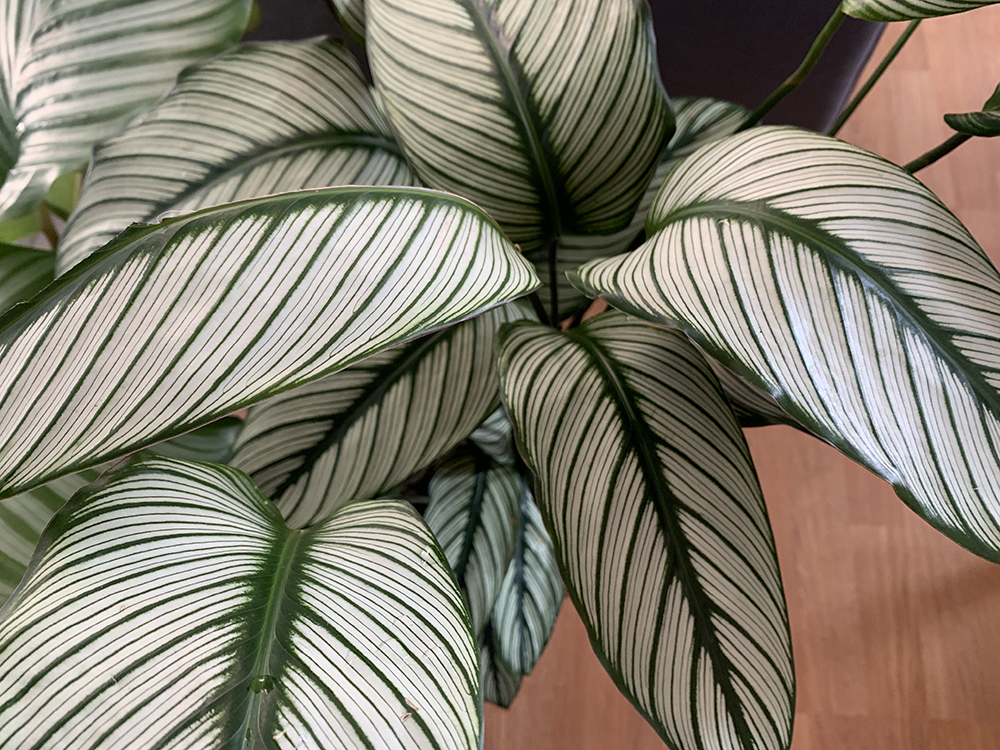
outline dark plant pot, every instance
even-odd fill
[[[671,96],[688,95],[710,96],[755,107],[799,65],[819,31],[838,5],[840,0],[758,0],[754,4],[735,0],[649,0],[658,42],[658,55],[663,80]],[[838,31],[808,80],[773,111],[766,121],[825,130],[832,124],[881,34],[884,25],[848,19]],[[325,34],[347,37],[322,0],[260,0],[261,26],[247,39],[293,39]]]

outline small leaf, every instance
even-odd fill
[[[538,501],[553,539],[562,577],[597,651],[614,680],[669,745],[680,750],[731,748],[742,750],[787,749],[791,740],[794,682],[790,635],[774,545],[760,490],[743,435],[702,355],[679,331],[654,328],[611,311],[565,333],[539,325],[518,322],[501,330],[500,381],[521,454],[535,474]]]
[[[943,16],[972,10],[994,4],[998,0],[843,0],[840,7],[843,12],[853,17],[867,20],[888,22],[903,21]]]
[[[508,465],[513,465],[515,461],[515,452],[512,427],[502,407],[495,411],[478,427],[469,436],[470,441],[497,463]]]
[[[365,43],[365,7],[364,0],[329,0],[341,24],[360,45]]]
[[[394,500],[368,500],[346,506],[324,524],[305,531],[289,530],[272,504],[242,474],[227,467],[154,458],[145,460],[72,499],[47,529],[25,580],[0,612],[0,746],[28,750],[50,747],[292,747],[306,741],[317,747],[366,748],[443,747],[472,750],[479,742],[477,655],[462,600],[434,538],[408,504]],[[86,575],[81,574],[80,557],[86,557]]]
[[[529,292],[537,283],[532,270],[483,212],[460,198],[430,191],[399,188],[334,188],[297,192],[209,209],[155,226],[131,229],[24,306],[0,319],[0,495],[13,495],[59,476],[185,432],[268,397],[339,370],[381,350],[460,321]]]
[[[651,240],[627,257],[594,263],[580,269],[577,281],[583,288],[644,319],[681,327],[715,359],[773,397],[798,423],[892,483],[900,496],[927,521],[978,555],[1000,562],[1000,275],[964,227],[929,190],[900,167],[838,140],[791,128],[759,128],[706,147],[677,168],[659,194],[646,224]]]
[[[995,137],[1000,136],[1000,84],[983,107],[983,111],[961,114],[946,114],[944,118],[947,124],[955,130],[959,132],[981,137]]]
[[[494,636],[491,625],[487,625],[479,643],[480,679],[483,700],[504,708],[509,708],[519,691],[522,681],[522,677],[510,673],[499,658],[494,645]]]
[[[352,184],[413,184],[413,180],[350,52],[334,39],[316,39],[302,42],[247,43],[185,70],[170,93],[121,133],[98,144],[80,199],[60,241],[58,271],[63,273],[133,223],[153,223],[165,215],[177,215],[220,204],[294,190]]]
[[[244,422],[236,417],[226,417],[189,432],[185,433],[167,441],[153,445],[149,450],[154,454],[175,459],[219,463],[229,463],[233,455],[235,444]]]
[[[6,312],[16,304],[29,299],[53,281],[56,257],[54,252],[0,243],[0,313]]]
[[[429,485],[430,501],[424,517],[440,544],[468,601],[474,633],[479,636],[487,624],[515,547],[519,508],[519,477],[512,467],[496,464],[485,454],[474,452],[460,452],[437,467]]]
[[[178,72],[191,62],[220,52],[237,41],[249,17],[250,0],[199,0],[196,13],[188,0],[142,0],[55,2],[48,0],[0,0],[0,16],[5,22],[0,43],[0,219],[25,215],[41,203],[51,183],[61,174],[84,167],[94,143],[123,127],[133,115],[154,102],[168,89]]]

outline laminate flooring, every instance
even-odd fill
[[[992,750],[1000,747],[1000,567],[973,556],[928,526],[900,502],[889,486],[817,440],[785,428],[763,428],[747,433],[773,523],[791,619],[798,690],[793,750]],[[978,110],[1000,80],[1000,5],[924,23],[839,136],[902,164],[950,136],[942,114]],[[598,663],[571,603],[566,600],[551,644],[510,710],[486,708],[486,750],[651,750],[665,746],[616,689]],[[1000,265],[1000,138],[974,140],[917,175],[962,219],[994,261]],[[890,25],[869,68],[882,56],[906,24]]]

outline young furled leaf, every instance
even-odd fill
[[[426,190],[372,187],[302,191],[209,209],[155,226],[130,230],[23,306],[0,320],[0,495],[13,495],[54,478],[182,433],[275,394],[339,370],[377,352],[457,322],[529,292],[538,283],[530,267],[483,212],[460,198]]]
[[[0,746],[25,750],[58,747],[292,748],[309,742],[317,747],[402,749],[416,746],[471,750],[480,742],[476,646],[462,600],[434,537],[406,502],[374,499],[345,506],[325,523],[306,531],[288,530],[276,509],[243,474],[227,467],[155,458],[144,460],[76,497],[58,515],[46,531],[24,581],[0,612]],[[75,562],[86,558],[85,575]]]
[[[798,423],[889,481],[904,500],[932,525],[977,554],[1000,562],[1000,275],[961,223],[920,182],[895,165],[841,141],[797,129],[771,127],[745,132],[699,151],[675,170],[658,196],[647,221],[648,243],[627,257],[596,262],[578,270],[579,286],[642,318],[681,327],[712,356],[775,399]]]
[[[742,750],[781,750],[789,747],[794,709],[794,676],[789,628],[774,545],[761,493],[742,432],[704,358],[679,330],[658,329],[611,311],[565,333],[539,325],[518,323],[501,330],[500,379],[504,400],[522,455],[535,474],[538,500],[552,536],[563,580],[610,675],[664,739],[677,750],[727,747]]]

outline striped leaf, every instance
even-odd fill
[[[58,478],[46,485],[21,494],[0,503],[0,608],[5,603],[21,580],[30,561],[32,553],[45,527],[54,515],[76,491],[98,478],[100,471],[93,469],[88,469],[81,472]]]
[[[516,323],[501,330],[500,376],[502,393],[522,455],[535,473],[538,500],[552,536],[563,580],[610,675],[667,743],[679,750],[788,748],[791,738],[794,680],[789,630],[773,540],[757,480],[743,435],[703,357],[679,331],[654,328],[614,312],[600,315],[566,334],[538,325]]]
[[[365,39],[365,0],[328,0],[341,24],[351,35],[357,41],[363,44]]]
[[[47,528],[25,580],[0,613],[0,746],[28,750],[39,748],[297,748],[476,748],[479,740],[477,652],[460,594],[432,535],[410,507],[397,499],[364,501],[348,505],[323,524],[305,531],[288,530],[276,508],[240,472],[220,466],[151,458],[74,497]]]
[[[1000,562],[1000,276],[964,227],[918,180],[882,159],[834,139],[790,128],[766,128],[744,133],[699,152],[675,171],[657,198],[646,227],[653,239],[627,258],[599,262],[580,269],[578,282],[593,293],[650,321],[680,324],[710,355],[770,394],[798,422],[893,484],[898,494],[930,523],[977,554]]]
[[[509,708],[520,689],[523,677],[509,673],[499,658],[495,646],[495,640],[491,625],[488,624],[483,634],[480,638],[479,649],[480,670],[479,677],[483,700],[505,708]]]
[[[244,422],[236,417],[226,417],[167,441],[153,445],[149,450],[157,455],[176,459],[217,463],[229,463],[233,455],[235,444]]]
[[[984,105],[982,111],[962,114],[946,114],[944,118],[947,124],[958,132],[980,137],[995,137],[1000,136],[1000,84]]]
[[[16,304],[27,300],[40,291],[53,280],[56,257],[52,251],[35,249],[0,243],[0,313],[7,311]]]
[[[154,226],[129,230],[17,312],[0,320],[0,494],[13,495],[54,478],[184,432],[277,393],[332,373],[379,351],[457,322],[530,291],[537,283],[530,268],[484,213],[456,196],[405,188],[337,188],[293,193],[206,210]]]
[[[753,427],[782,424],[798,426],[796,422],[782,409],[771,395],[752,385],[740,376],[732,372],[711,357],[706,358],[722,389],[733,411],[742,427]]]
[[[469,439],[495,462],[506,465],[513,465],[515,461],[515,451],[512,427],[502,407],[495,411],[469,435]]]
[[[273,398],[251,409],[230,464],[250,474],[258,486],[276,502],[292,527],[309,526],[351,499],[378,496],[434,462],[464,440],[500,402],[495,367],[496,331],[501,324],[529,317],[528,309],[516,303],[487,312],[482,316],[369,358],[355,366]]]
[[[565,593],[551,540],[545,529],[540,512],[526,485],[522,480],[520,518],[514,553],[498,594],[491,621],[496,653],[506,670],[516,675],[529,675],[537,663],[554,629]]]
[[[59,272],[64,272],[134,222],[156,222],[161,216],[190,212],[205,207],[299,189],[352,184],[412,184],[412,179],[352,55],[337,41],[320,39],[301,42],[248,43],[185,71],[168,95],[125,131],[98,145],[77,207],[59,244]]]
[[[672,115],[657,72],[648,8],[636,0],[435,0],[421,5],[418,13],[406,0],[366,0],[368,53],[388,116],[417,175],[430,186],[461,194],[484,208],[525,252],[545,258],[562,252],[556,244],[563,235],[605,235],[627,228],[671,129]]]
[[[967,11],[994,4],[998,0],[843,0],[840,7],[843,12],[856,18],[877,21],[902,21],[943,16]]]
[[[249,18],[250,0],[138,0],[54,2],[50,0],[0,0],[0,195],[0,219],[27,213],[41,202],[51,182],[61,174],[85,166],[93,144],[121,128],[137,112],[156,101],[166,91],[180,70],[198,59],[218,53],[237,41]]]
[[[436,468],[429,485],[430,501],[424,517],[440,544],[468,601],[474,634],[480,635],[488,622],[515,548],[519,512],[520,480],[513,467],[497,464],[480,451],[459,451]]]

